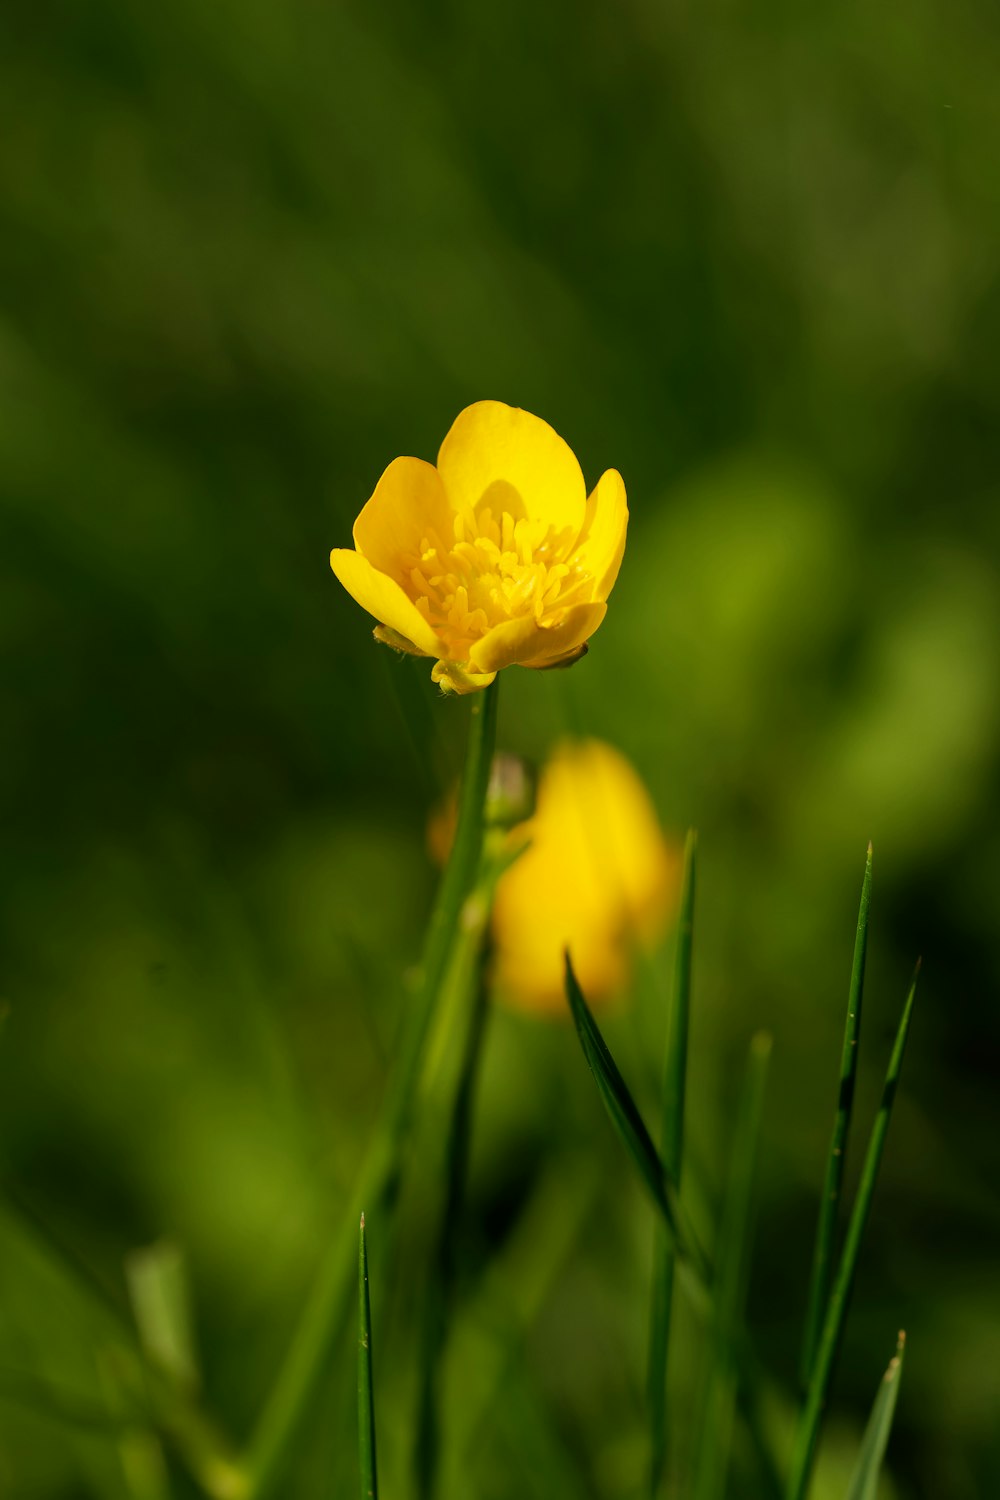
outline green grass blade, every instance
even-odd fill
[[[199,1379],[185,1261],[181,1250],[174,1244],[164,1241],[131,1253],[126,1260],[126,1279],[142,1347],[147,1357],[167,1374],[179,1389],[192,1392],[197,1389]]]
[[[679,1188],[681,1179],[688,1042],[696,869],[696,835],[692,829],[686,839],[664,1078],[664,1110],[661,1146],[663,1165]],[[673,1247],[657,1224],[652,1283],[647,1381],[647,1398],[650,1426],[650,1495],[656,1497],[663,1479],[667,1450],[667,1370],[675,1259]]]
[[[859,1044],[872,882],[872,847],[869,843],[859,911],[843,1044],[838,1099],[819,1212],[813,1264],[808,1295],[800,1368],[802,1388],[807,1391],[828,1301],[838,1214],[854,1094]]]
[[[567,993],[585,1056],[611,1119],[661,1214],[676,1254],[678,1276],[686,1275],[686,1288],[692,1305],[706,1321],[713,1317],[712,1271],[680,1206],[675,1186],[668,1178],[635,1104],[605,1044],[581,992],[567,954]],[[767,1494],[774,1494],[777,1469],[759,1413],[757,1368],[749,1355],[742,1330],[733,1347],[743,1389],[748,1398],[745,1409]]]
[[[894,1415],[902,1369],[905,1346],[905,1333],[900,1332],[896,1352],[881,1381],[863,1439],[858,1463],[845,1500],[877,1500],[878,1483]]]
[[[361,1500],[377,1500],[376,1442],[372,1360],[371,1320],[365,1218],[363,1212],[360,1218],[358,1265],[358,1441]]]
[[[916,990],[919,963],[905,1004],[888,1067],[879,1110],[871,1132],[860,1180],[830,1298],[805,1403],[796,1436],[792,1465],[786,1492],[787,1500],[805,1500],[830,1383],[847,1313],[860,1250],[869,1216],[901,1071]]]
[[[716,1264],[716,1298],[711,1360],[704,1396],[701,1434],[694,1493],[695,1500],[720,1500],[724,1494],[735,1408],[738,1373],[735,1350],[741,1331],[749,1272],[755,1175],[767,1072],[772,1047],[771,1036],[761,1033],[752,1040],[734,1136],[729,1177],[721,1219]]]
[[[662,1216],[678,1259],[693,1271],[697,1281],[706,1287],[709,1280],[708,1264],[683,1216],[675,1184],[667,1173],[631,1094],[584,999],[567,952],[565,977],[567,995],[583,1051],[611,1120],[640,1176]]]

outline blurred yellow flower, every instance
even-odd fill
[[[540,774],[535,813],[525,828],[532,842],[499,883],[494,907],[495,981],[499,996],[520,1009],[565,1013],[563,950],[568,946],[582,989],[590,1002],[601,1003],[628,985],[635,948],[653,946],[676,911],[682,866],[680,851],[665,840],[648,793],[634,769],[618,751],[597,740],[560,743]]]
[[[501,755],[495,760],[486,808],[492,807],[493,850],[498,854],[526,847],[498,882],[493,909],[494,980],[499,998],[520,1009],[566,1015],[563,952],[569,946],[576,972],[588,1001],[600,1004],[628,986],[635,949],[654,946],[676,913],[682,869],[682,851],[663,835],[650,797],[634,769],[620,753],[601,741],[589,740],[560,742],[540,773],[533,815],[516,823],[529,792],[525,768],[515,757]],[[452,794],[432,815],[428,825],[428,847],[439,865],[447,862],[457,818],[457,794]]]
[[[567,665],[585,652],[587,640],[602,622],[624,551],[628,514],[623,480],[615,470],[605,471],[588,499],[582,471],[572,451],[547,423],[523,410],[484,400],[462,411],[442,444],[436,465],[405,456],[390,463],[353,527],[354,549],[333,549],[330,566],[344,587],[378,622],[376,638],[398,649],[436,659],[431,677],[446,691],[468,693],[487,687],[501,668],[514,664],[537,668]]]

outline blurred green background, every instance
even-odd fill
[[[461,407],[487,395],[538,412],[572,444],[591,484],[608,465],[623,471],[632,510],[630,545],[605,627],[571,674],[505,674],[500,741],[536,758],[571,725],[620,745],[646,777],[668,830],[702,834],[690,1126],[709,1201],[722,1181],[746,1044],[758,1026],[775,1032],[750,1320],[787,1423],[866,843],[875,843],[875,890],[858,1128],[865,1131],[914,958],[925,957],[919,1011],[837,1381],[817,1496],[841,1496],[864,1416],[901,1325],[911,1340],[891,1456],[894,1496],[956,1500],[1000,1494],[1000,1160],[997,896],[1000,867],[999,140],[1000,21],[985,0],[902,5],[464,4],[38,2],[0,10],[0,729],[3,735],[0,992],[11,1009],[0,1047],[0,1492],[26,1500],[130,1494],[115,1444],[31,1409],[27,1374],[106,1399],[105,1329],[82,1288],[90,1280],[123,1306],[125,1253],[166,1235],[189,1256],[207,1400],[236,1438],[250,1427],[368,1138],[434,882],[422,839],[427,810],[458,762],[467,706],[434,697],[426,667],[383,650],[326,565],[389,459],[430,457]],[[496,1013],[489,1034],[452,1358],[447,1495],[637,1496],[643,1473],[642,1359],[651,1216],[625,1171],[569,1028]],[[378,1257],[373,1267],[386,1493],[404,1494],[416,1281]],[[346,1334],[283,1495],[353,1494],[353,1355]],[[645,1102],[655,1073],[624,1010],[608,1032]]]

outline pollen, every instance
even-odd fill
[[[571,606],[586,597],[593,576],[574,561],[575,536],[558,531],[539,520],[515,516],[506,510],[495,516],[489,505],[479,509],[458,511],[453,518],[453,535],[443,537],[433,532],[421,538],[418,551],[403,559],[403,573],[418,610],[459,660],[466,656],[471,645],[497,625],[531,615],[539,626],[557,626]]]

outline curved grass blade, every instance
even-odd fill
[[[838,1213],[855,1088],[868,935],[872,877],[872,847],[869,843],[861,896],[844,1034],[838,1099],[819,1212],[814,1255],[808,1297],[800,1366],[800,1378],[803,1390],[807,1390],[828,1300]]]
[[[611,1120],[638,1172],[661,1213],[677,1258],[693,1272],[696,1281],[705,1289],[710,1279],[707,1262],[683,1216],[675,1183],[667,1173],[637,1107],[584,998],[567,952],[565,956],[565,978],[567,995],[583,1051]]]
[[[690,829],[686,839],[664,1078],[664,1108],[661,1146],[663,1165],[679,1188],[681,1179],[690,1004],[697,835]],[[650,1461],[649,1494],[656,1497],[666,1468],[667,1442],[667,1370],[675,1259],[673,1245],[665,1239],[662,1229],[657,1225],[653,1270],[647,1378],[647,1398],[650,1426]]]
[[[741,1330],[749,1271],[755,1175],[766,1079],[772,1044],[771,1036],[761,1033],[752,1040],[733,1141],[730,1174],[721,1218],[716,1265],[716,1299],[711,1362],[705,1387],[699,1455],[693,1494],[696,1500],[720,1500],[724,1496],[739,1373],[734,1350]]]
[[[375,1419],[373,1385],[371,1323],[367,1252],[364,1214],[360,1216],[358,1274],[358,1441],[361,1500],[377,1500],[378,1493],[376,1463]]]
[[[613,1123],[660,1212],[674,1248],[679,1276],[684,1274],[690,1302],[707,1322],[713,1317],[712,1270],[682,1210],[674,1183],[668,1177],[634,1102],[586,1004],[567,953],[566,958],[566,989],[584,1054]],[[761,1477],[769,1494],[773,1494],[776,1467],[760,1417],[757,1395],[757,1368],[748,1353],[742,1330],[734,1351],[745,1396],[745,1411],[759,1462]]]
[[[857,1467],[845,1500],[877,1500],[878,1483],[894,1415],[902,1369],[905,1346],[905,1332],[900,1332],[895,1353],[881,1381],[863,1439]]]
[[[919,969],[918,964],[901,1017],[886,1076],[879,1110],[872,1128],[861,1176],[830,1298],[805,1403],[796,1436],[792,1465],[786,1492],[786,1500],[805,1500],[834,1365],[846,1319],[858,1258],[869,1216],[899,1080],[911,1018]]]

